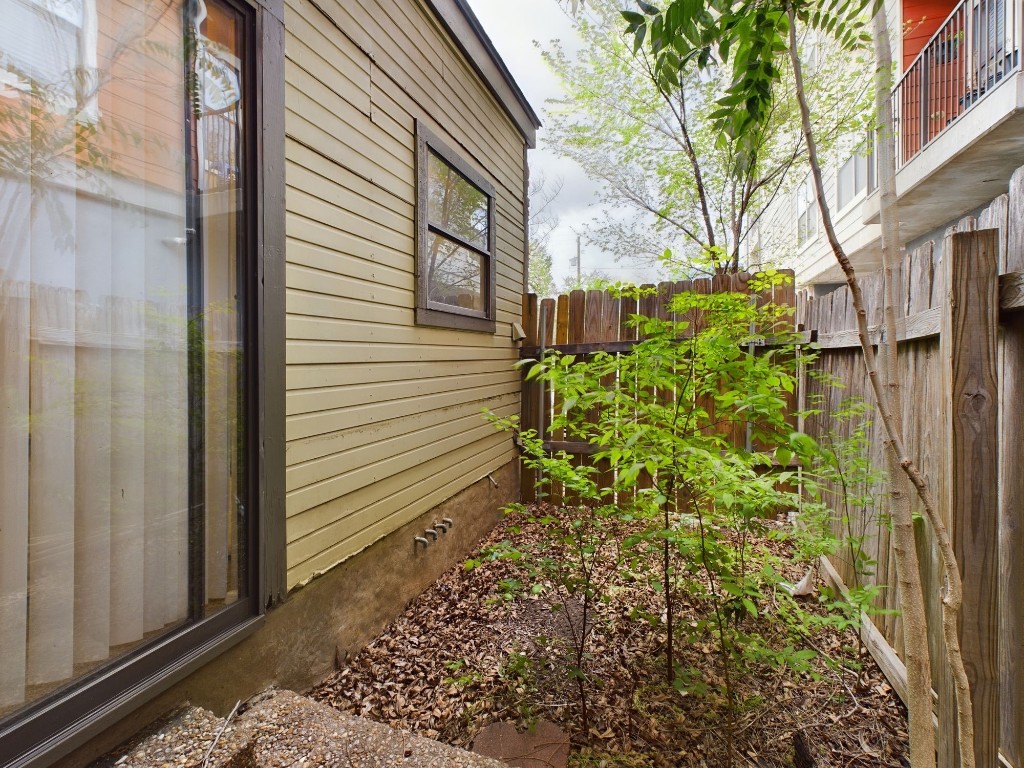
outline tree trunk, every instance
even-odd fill
[[[893,420],[895,429],[902,441],[903,428],[899,406],[901,402],[897,357],[898,332],[896,311],[897,295],[894,274],[901,248],[896,181],[894,123],[892,105],[892,57],[885,8],[883,3],[874,15],[872,32],[875,54],[875,104],[881,129],[876,149],[879,174],[882,259],[885,272],[885,334],[887,346],[888,389],[891,403],[896,404]],[[961,767],[975,767],[973,709],[967,675],[959,647],[958,624],[962,589],[959,571],[946,528],[935,507],[926,504],[926,510],[938,541],[947,584],[942,606],[943,634],[946,640],[946,660],[952,672],[956,695]],[[906,496],[906,520],[912,546],[913,532],[907,485],[910,479],[908,474],[891,472],[900,465],[891,438],[887,443],[887,452],[890,456],[890,492]],[[918,630],[907,621],[906,608],[901,606],[904,612],[904,635],[907,651],[908,677],[911,665],[909,640]],[[919,694],[928,696],[928,730],[932,732],[930,668],[928,670],[927,689]],[[926,636],[914,646],[924,643],[925,665],[929,662]],[[913,739],[912,733],[912,765],[916,766]],[[915,568],[916,581],[920,590],[919,572]],[[894,538],[897,523],[894,505]]]
[[[908,680],[907,685],[911,766],[935,766],[935,737],[932,700],[931,669],[926,610],[921,582],[911,507],[910,480],[902,470],[894,443],[890,438],[885,445],[892,526],[892,538],[899,588],[900,606],[903,619],[904,654]],[[875,109],[881,127],[875,149],[877,161],[881,210],[881,244],[884,275],[884,300],[886,386],[893,409],[892,418],[895,429],[902,434],[902,400],[898,361],[897,294],[895,271],[901,251],[895,175],[895,155],[891,91],[892,58],[884,4],[880,4],[872,19],[875,59]]]
[[[791,62],[793,67],[802,126],[824,230],[830,246],[846,278],[855,310],[858,335],[870,384],[875,395],[878,412],[887,437],[887,450],[891,471],[898,466],[913,486],[932,525],[942,554],[947,583],[943,603],[943,628],[948,646],[948,657],[956,679],[963,665],[955,630],[962,594],[959,573],[947,532],[927,483],[906,449],[898,417],[894,412],[892,395],[880,378],[877,357],[869,338],[864,298],[854,269],[836,235],[826,199],[796,43],[796,16],[792,6],[788,6]],[[917,690],[908,697],[913,738],[912,755],[919,755],[911,765],[935,765],[934,744],[927,744],[920,728],[924,728],[921,721],[926,720],[931,731],[932,716],[930,678],[926,680],[928,699],[927,713],[921,711],[920,666],[913,670],[908,663],[908,676],[914,673]],[[918,582],[917,590],[920,595],[920,578],[912,537],[909,551],[903,552],[903,538],[895,537],[898,541],[895,550],[899,578]],[[960,725],[969,737],[973,737],[973,721],[970,715],[969,689],[966,700],[961,697],[961,687],[957,681],[958,709],[963,724],[963,709],[968,710],[968,723]],[[890,484],[890,492],[900,504],[895,513],[905,505],[897,485]],[[973,750],[961,757],[963,767],[973,768],[974,763]],[[923,599],[911,611],[924,613]],[[902,556],[913,557],[913,568],[907,560],[900,566]],[[891,118],[888,126],[889,142],[892,136]],[[949,615],[954,631],[950,632]],[[886,30],[884,43],[889,43]]]

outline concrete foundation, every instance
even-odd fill
[[[326,678],[348,654],[354,654],[371,640],[447,569],[464,559],[501,518],[501,508],[519,497],[519,465],[515,460],[301,588],[292,592],[284,603],[268,612],[265,624],[251,636],[177,684],[57,764],[71,768],[88,764],[186,701],[224,716],[239,702],[271,685],[302,692]],[[435,522],[446,516],[454,522],[450,530],[426,547],[413,541]]]

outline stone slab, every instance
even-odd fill
[[[541,719],[532,730],[520,733],[512,723],[496,723],[483,728],[474,740],[473,752],[497,759],[515,768],[566,768],[568,760],[570,744],[569,736],[559,727],[550,722]]]

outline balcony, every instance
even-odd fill
[[[894,90],[894,111],[899,139],[897,143],[897,166],[901,168],[974,106],[998,84],[1020,69],[1021,15],[1021,0],[963,0],[951,13],[908,68]]]
[[[893,100],[896,125],[897,190],[905,239],[911,240],[941,227],[1007,191],[1010,174],[1024,162],[1024,74],[1021,67],[1022,20],[1024,16],[1024,0],[964,0],[957,5],[920,50],[896,86]],[[877,223],[879,202],[877,193],[865,200],[863,223]]]

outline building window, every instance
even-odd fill
[[[0,28],[0,77],[19,86],[0,91],[0,116],[6,150],[0,154],[0,503],[0,755],[18,758],[71,723],[82,722],[111,700],[258,613],[256,510],[259,432],[255,425],[255,196],[251,128],[254,11],[222,0],[147,3],[142,0],[1,1],[18,19]],[[96,20],[90,36],[56,34],[80,18]],[[98,105],[83,122],[82,105]],[[81,71],[89,60],[102,62],[92,71]],[[83,43],[100,53],[82,56]]]
[[[841,211],[853,202],[856,197],[868,188],[868,158],[863,145],[850,156],[840,169],[837,175],[837,210]]]
[[[868,194],[872,193],[877,187],[877,170],[878,158],[875,149],[876,140],[874,131],[869,131],[863,147],[863,150],[866,156],[866,189]]]
[[[495,328],[495,188],[421,123],[417,122],[417,166],[418,188],[417,223],[417,323],[465,330],[493,332]]]
[[[796,209],[797,215],[797,238],[798,246],[802,246],[817,237],[818,233],[819,218],[812,175],[809,173],[797,189]]]

